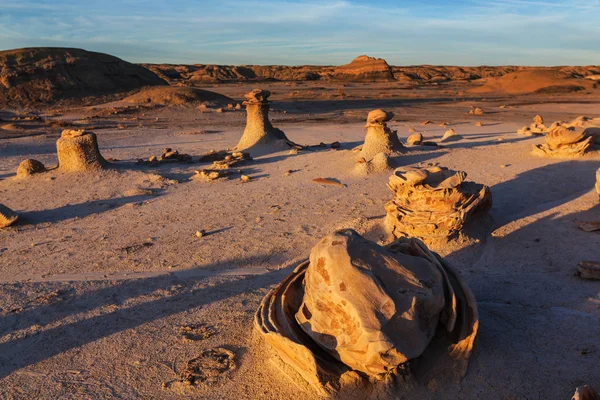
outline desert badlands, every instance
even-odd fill
[[[133,64],[109,55],[68,48],[32,48],[0,51],[0,399],[114,398],[133,399],[579,399],[597,399],[600,386],[600,85],[600,67],[480,67],[392,66],[380,58],[360,56],[343,66],[258,66]]]

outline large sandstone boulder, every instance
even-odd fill
[[[13,224],[18,218],[18,214],[9,208],[1,204],[0,205],[0,229],[7,227]]]
[[[62,171],[71,172],[100,170],[109,164],[101,155],[98,148],[97,138],[94,133],[81,130],[64,130],[57,142],[58,169]]]
[[[256,327],[283,360],[310,383],[324,392],[340,391],[346,382],[382,384],[395,376],[408,375],[419,380],[433,372],[437,377],[445,375],[463,377],[478,328],[478,317],[476,303],[469,289],[456,272],[441,257],[430,251],[420,240],[401,238],[384,247],[363,238],[354,231],[348,229],[337,231],[320,241],[312,250],[309,261],[301,264],[294,272],[264,298],[255,318]]]
[[[303,147],[294,143],[287,138],[284,132],[277,128],[273,127],[269,120],[269,106],[270,102],[268,98],[271,94],[268,90],[255,89],[245,95],[246,99],[243,104],[246,106],[247,114],[247,120],[244,132],[238,144],[235,148],[235,151],[244,151],[250,153],[251,156],[258,156],[269,153]]]
[[[388,186],[394,193],[394,198],[385,205],[386,214],[385,223],[386,229],[395,237],[416,237],[430,244],[437,240],[453,238],[460,232],[467,221],[477,212],[486,212],[491,207],[492,201],[491,192],[487,186],[471,182],[465,182],[466,173],[461,171],[455,171],[439,167],[422,168],[412,167],[402,167],[395,170],[389,181]]]
[[[557,126],[548,133],[545,138],[545,142],[539,145],[534,144],[532,154],[540,156],[561,157],[578,157],[583,156],[585,152],[591,144],[593,137],[587,134],[584,128],[571,126],[569,127],[561,126]]]

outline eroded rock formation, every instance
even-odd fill
[[[491,192],[487,186],[471,182],[465,182],[466,173],[461,171],[455,171],[439,167],[420,168],[414,167],[403,167],[395,170],[389,181],[388,186],[394,193],[394,198],[385,205],[386,214],[385,223],[386,229],[395,237],[415,237],[432,244],[436,240],[452,238],[460,232],[467,221],[477,212],[486,212],[491,207],[492,201]]]
[[[478,327],[478,317],[476,303],[470,290],[455,271],[439,256],[431,251],[418,239],[400,238],[384,247],[363,238],[351,229],[337,231],[320,241],[311,251],[310,260],[299,265],[294,272],[264,298],[255,317],[255,326],[282,359],[315,388],[325,394],[343,390],[345,385],[351,385],[355,388],[388,384],[401,375],[422,382],[432,373],[438,378],[445,375],[455,378],[464,376]]]
[[[247,114],[247,123],[243,135],[235,149],[237,151],[245,151],[254,156],[301,147],[288,139],[283,131],[272,126],[268,117],[270,101],[268,99],[271,93],[267,90],[255,89],[245,95],[246,99],[243,104],[246,106]]]
[[[21,178],[30,176],[39,173],[45,172],[46,169],[43,163],[37,160],[33,159],[27,159],[22,161],[19,166],[17,170],[17,177]]]
[[[392,130],[387,126],[387,122],[393,118],[394,114],[380,109],[369,112],[366,125],[367,131],[362,149],[360,153],[360,157],[368,161],[372,159],[379,153],[391,154],[402,151],[404,147],[397,136],[397,132]]]
[[[61,136],[57,141],[58,168],[62,171],[72,172],[83,171],[92,171],[101,169],[107,166],[108,162],[101,155],[98,148],[97,138],[94,133],[81,130],[63,130]]]
[[[539,115],[536,115],[533,119],[533,123],[529,126],[525,126],[517,131],[518,134],[527,135],[525,136],[540,135],[547,134],[550,130],[552,128],[556,127],[560,123],[556,123],[550,128],[545,126],[543,118]]]
[[[570,126],[571,127],[561,126],[557,126],[548,133],[545,137],[545,142],[539,145],[534,144],[532,154],[540,156],[561,157],[578,157],[583,156],[585,152],[591,144],[593,137],[587,134],[585,128]]]
[[[0,229],[7,227],[13,224],[18,218],[18,214],[9,208],[5,206],[2,204],[0,204]]]

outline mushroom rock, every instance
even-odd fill
[[[17,170],[16,176],[20,178],[30,176],[39,173],[45,172],[46,169],[43,163],[34,159],[26,159],[21,162]]]
[[[534,144],[532,154],[540,156],[563,157],[578,157],[583,156],[585,152],[590,145],[593,138],[586,133],[584,128],[570,126],[572,127],[559,126],[548,133],[545,137],[545,142],[539,145]]]
[[[432,376],[459,379],[464,376],[478,327],[478,316],[476,302],[470,290],[453,268],[418,239],[399,238],[385,247],[367,240],[350,229],[336,231],[322,240],[312,249],[309,260],[300,264],[281,284],[265,296],[255,316],[255,326],[282,359],[315,388],[326,394],[342,391],[348,381],[354,388],[382,386],[412,378],[423,384]]]
[[[454,129],[450,128],[451,129],[447,130],[440,141],[441,142],[448,142],[460,140],[464,137],[456,133]]]
[[[397,152],[402,151],[404,148],[397,135],[397,131],[391,131],[386,123],[393,118],[394,114],[380,109],[369,112],[366,125],[367,131],[362,149],[359,156],[367,161],[372,159],[376,155],[380,153],[391,154]]]
[[[268,118],[270,100],[269,102],[268,98],[271,94],[268,90],[255,89],[245,95],[246,100],[242,103],[246,106],[247,116],[247,120],[244,132],[239,142],[235,148],[236,151],[245,151],[249,153],[253,156],[263,155],[269,153],[287,150],[291,148],[299,148],[303,147],[294,143],[287,138],[284,132],[279,129],[272,126]]]
[[[94,133],[81,130],[63,130],[61,136],[57,141],[58,168],[62,171],[74,172],[79,171],[90,171],[99,170],[106,167],[108,163],[101,155],[98,148],[97,138]]]
[[[492,196],[488,186],[471,182],[465,182],[466,173],[461,171],[455,171],[440,167],[419,168],[415,167],[402,167],[395,170],[389,181],[388,186],[394,193],[394,198],[385,205],[386,215],[384,223],[387,231],[395,237],[416,237],[430,244],[438,240],[445,240],[455,237],[474,214],[487,212],[491,208]]]
[[[18,218],[18,214],[9,208],[1,204],[0,205],[0,229],[7,227],[13,224]]]

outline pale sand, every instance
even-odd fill
[[[363,141],[365,112],[356,110],[356,118],[339,121],[335,110],[322,121],[275,121],[291,141],[302,144],[342,142],[342,150],[319,149],[292,155],[285,152],[260,157],[241,169],[253,180],[243,184],[236,179],[204,183],[188,181],[200,164],[168,164],[153,168],[118,162],[121,168],[81,176],[50,172],[22,180],[12,179],[21,159],[37,158],[47,166],[56,165],[55,134],[0,140],[0,202],[20,213],[20,222],[0,234],[0,398],[198,398],[255,399],[312,398],[301,381],[293,382],[269,361],[271,355],[253,333],[253,315],[265,293],[308,255],[314,243],[337,228],[352,228],[374,240],[381,236],[374,225],[384,217],[384,205],[393,195],[386,186],[389,172],[358,177],[352,173],[357,154],[349,150]],[[491,231],[481,243],[463,242],[437,249],[460,272],[473,291],[479,304],[480,328],[466,378],[456,386],[400,389],[397,398],[567,399],[580,384],[600,387],[600,285],[574,276],[579,260],[599,260],[600,234],[577,229],[577,220],[600,220],[598,198],[593,189],[600,156],[597,152],[577,160],[565,161],[533,157],[528,152],[544,138],[518,136],[515,131],[539,112],[549,121],[587,114],[574,105],[533,106],[503,110],[484,104],[483,128],[473,126],[475,119],[465,116],[471,102],[439,106],[426,104],[407,117],[393,108],[398,120],[389,124],[404,142],[410,126],[418,126],[426,139],[438,141],[447,129],[437,125],[446,119],[464,139],[436,149],[412,151],[398,158],[402,166],[432,163],[468,173],[468,179],[492,187]],[[142,117],[143,128],[95,129],[103,157],[132,161],[160,153],[165,146],[196,156],[208,151],[234,147],[243,132],[244,113],[200,114],[196,111],[163,110]],[[238,366],[213,386],[187,387],[174,382],[187,360],[216,345],[234,350]],[[214,327],[217,334],[203,341],[182,341],[178,326],[200,322]],[[314,184],[313,178],[335,178],[347,187]],[[217,132],[196,135],[182,134],[199,128]],[[429,118],[436,124],[420,127],[418,120]],[[200,239],[192,235],[203,228],[208,234]],[[126,115],[114,119],[126,123]]]

